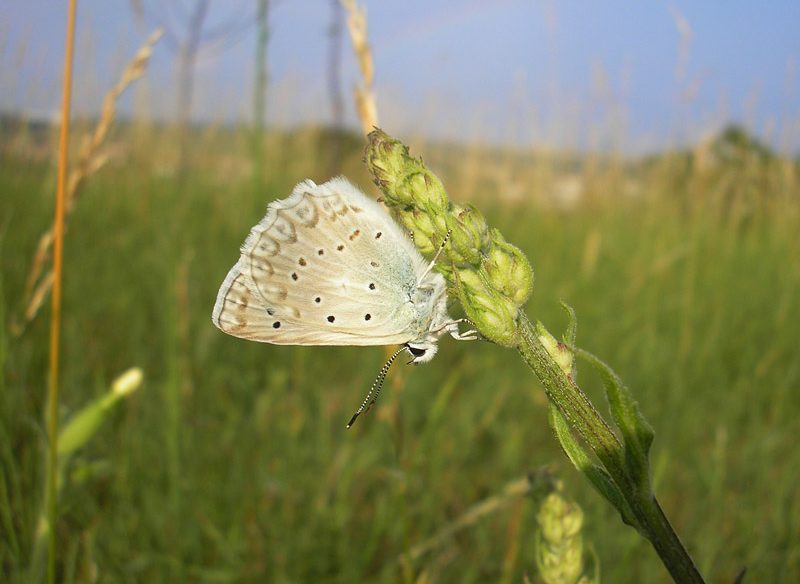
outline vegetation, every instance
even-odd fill
[[[180,184],[173,170],[176,148],[168,128],[136,123],[116,130],[117,156],[88,181],[71,215],[65,249],[61,410],[63,421],[106,393],[113,379],[133,365],[145,371],[143,388],[111,410],[95,436],[68,461],[60,491],[59,574],[65,582],[111,581],[444,582],[518,581],[537,570],[537,504],[519,496],[410,559],[405,553],[533,469],[549,464],[583,508],[585,545],[593,546],[605,582],[667,582],[668,575],[650,548],[568,464],[548,428],[546,400],[514,353],[492,345],[443,342],[438,356],[426,367],[395,370],[377,407],[349,432],[343,427],[382,363],[382,349],[277,347],[241,341],[221,334],[209,322],[215,293],[247,231],[272,199],[284,196],[302,178],[324,181],[332,133],[318,130],[268,133],[263,186],[254,187],[248,160],[250,134],[235,129],[196,128],[191,170]],[[609,361],[630,387],[657,433],[651,456],[659,499],[708,581],[731,581],[745,567],[750,581],[789,582],[800,580],[800,502],[795,495],[800,425],[800,255],[798,166],[734,131],[688,152],[668,153],[642,161],[436,145],[416,146],[458,201],[474,201],[531,260],[537,277],[526,313],[558,331],[566,326],[558,300],[569,302],[580,315],[579,345]],[[46,440],[44,426],[48,326],[45,309],[17,336],[9,331],[24,309],[23,291],[39,237],[51,224],[55,170],[42,142],[53,136],[7,123],[0,150],[0,248],[2,311],[0,406],[0,568],[10,582],[26,581],[42,505]],[[359,141],[348,137],[342,171],[368,190]],[[603,402],[600,383],[586,367],[579,376],[597,404]]]

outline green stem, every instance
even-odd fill
[[[540,380],[550,401],[556,406],[572,428],[592,450],[611,477],[639,523],[639,528],[651,543],[674,580],[679,583],[704,583],[703,579],[690,556],[669,522],[652,492],[642,492],[626,471],[623,446],[616,435],[575,382],[568,377],[550,355],[540,340],[533,326],[525,315],[521,313],[519,325],[519,338],[517,347],[522,357]]]

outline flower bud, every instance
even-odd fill
[[[485,281],[480,273],[471,268],[455,270],[454,274],[456,289],[463,308],[468,316],[474,323],[483,336],[494,342],[503,346],[512,347],[516,344],[518,307],[512,302],[491,288]]]
[[[385,194],[387,199],[391,199],[394,204],[401,203],[394,200],[397,181],[404,176],[400,170],[403,166],[403,159],[408,151],[404,145],[398,141],[391,138],[380,130],[375,130],[368,135],[368,143],[365,154],[365,161],[376,183]],[[411,200],[404,203],[410,204]]]
[[[433,223],[428,215],[416,208],[412,208],[409,210],[396,210],[392,213],[395,218],[405,229],[409,234],[413,234],[413,241],[418,250],[423,254],[432,254],[437,249],[432,240],[435,231]]]
[[[137,390],[141,384],[143,379],[143,373],[141,368],[133,367],[126,371],[114,380],[112,384],[112,389],[113,393],[119,396],[125,396]]]
[[[573,378],[574,356],[572,351],[563,343],[558,341],[544,326],[541,322],[536,322],[536,332],[543,346],[559,367],[568,377]]]
[[[419,207],[431,215],[444,214],[447,210],[449,201],[445,190],[440,180],[432,173],[425,168],[418,160],[408,157],[406,163],[405,172],[408,178],[402,183],[403,197],[409,196],[415,205]]]
[[[85,445],[88,441],[97,431],[107,416],[107,412],[122,398],[129,395],[138,388],[141,383],[143,375],[140,368],[132,368],[125,372],[113,382],[111,391],[95,399],[73,415],[59,433],[58,442],[58,452],[59,456],[69,455]]]
[[[448,203],[447,194],[440,180],[426,168],[421,160],[410,157],[408,147],[390,137],[381,130],[375,130],[369,134],[365,155],[365,161],[377,184],[384,193],[387,204],[394,207],[404,207],[417,206],[431,214],[445,213]]]
[[[577,505],[564,499],[559,493],[553,492],[544,499],[537,514],[537,520],[540,529],[537,541],[537,551],[536,558],[540,576],[547,584],[577,584],[584,570],[583,545],[581,534],[583,519],[583,513]]]
[[[533,271],[525,255],[515,246],[506,242],[497,229],[491,229],[491,246],[487,257],[482,265],[487,275],[488,280],[494,288],[500,291],[519,306],[523,305],[530,295],[533,283]]]
[[[488,227],[484,218],[480,212],[471,205],[464,206],[453,204],[447,216],[447,227],[451,231],[450,242],[454,252],[452,255],[458,256],[460,260],[451,258],[458,263],[467,263],[477,266],[480,262],[482,253],[489,242],[488,235]]]

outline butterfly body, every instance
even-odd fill
[[[298,184],[288,198],[271,203],[264,218],[253,228],[241,248],[240,258],[229,272],[218,293],[212,316],[213,323],[223,331],[237,337],[275,344],[314,345],[372,345],[405,344],[416,364],[430,360],[436,352],[438,338],[446,331],[460,339],[457,323],[447,315],[445,281],[440,274],[433,272],[407,236],[378,203],[363,194],[345,179],[337,178],[321,185],[308,181]]]

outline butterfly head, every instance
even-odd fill
[[[428,362],[432,360],[438,350],[438,346],[435,339],[430,340],[423,340],[407,343],[405,346],[412,359],[408,363],[416,365]]]

